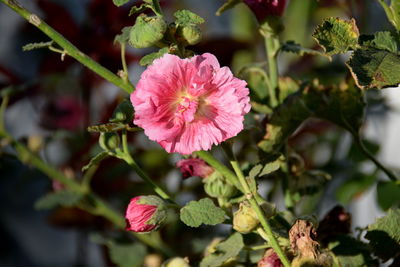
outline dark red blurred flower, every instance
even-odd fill
[[[244,3],[250,8],[257,18],[259,22],[261,22],[265,20],[267,16],[282,16],[285,9],[287,0],[244,0]]]
[[[191,158],[187,159],[183,159],[178,162],[177,162],[176,166],[179,168],[183,175],[183,178],[188,178],[194,176],[198,176],[204,178],[208,176],[215,171],[214,170],[214,169],[201,159],[194,158]]]
[[[59,97],[53,101],[49,102],[45,107],[42,114],[41,124],[46,128],[51,129],[57,129],[76,130],[86,120],[87,114],[87,108],[83,106],[81,102],[77,99],[72,97]]]

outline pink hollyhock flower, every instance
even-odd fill
[[[131,231],[142,233],[150,232],[157,229],[161,224],[164,220],[166,216],[166,208],[164,203],[161,199],[156,196],[137,196],[139,197],[132,198],[127,208],[125,216],[126,221],[127,225],[126,230]]]
[[[257,267],[283,267],[283,265],[280,260],[278,256],[273,250],[274,249],[267,249],[262,259],[258,262]]]
[[[183,178],[186,178],[194,176],[198,176],[204,178],[205,178],[215,171],[214,170],[214,169],[205,162],[204,160],[195,158],[191,158],[187,159],[183,159],[177,162],[176,166],[179,168],[183,175]]]
[[[207,53],[187,59],[181,59],[175,55],[167,54],[153,62],[143,73],[135,91],[131,96],[131,101],[135,111],[134,123],[144,129],[146,135],[152,140],[157,141],[168,153],[177,152],[183,154],[189,154],[195,151],[204,150],[209,150],[213,144],[218,144],[227,139],[237,135],[243,128],[244,115],[250,110],[249,97],[249,91],[245,81],[235,78],[228,67],[221,68],[216,58],[211,54]]]
[[[262,22],[268,16],[282,16],[286,6],[286,0],[244,0],[244,3],[250,8],[257,18],[259,22]]]

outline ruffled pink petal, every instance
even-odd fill
[[[131,96],[131,101],[135,109],[134,123],[144,129],[147,136],[152,140],[157,141],[168,153],[177,152],[183,154],[189,154],[195,151],[211,149],[213,144],[218,144],[227,139],[237,135],[243,128],[244,115],[250,110],[249,91],[245,82],[234,77],[231,71],[226,67],[221,68],[215,56],[208,53],[188,59],[182,59],[173,55],[165,55],[161,58],[156,60],[148,69],[144,71],[135,91]]]

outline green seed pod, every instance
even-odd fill
[[[190,266],[187,259],[182,258],[178,257],[176,257],[171,259],[170,259],[163,263],[162,267],[190,267]]]
[[[134,26],[132,26],[130,33],[129,42],[133,47],[138,48],[145,48],[150,47],[162,39],[167,29],[167,25],[165,21],[164,21],[162,17],[156,16],[149,17],[143,14],[138,16]]]
[[[113,113],[112,117],[110,118],[110,122],[116,123],[120,122],[121,123],[130,123],[133,119],[133,108],[131,102],[126,99],[124,99],[116,108]]]
[[[99,143],[100,147],[104,149],[105,150],[113,150],[119,147],[120,143],[120,138],[118,134],[110,132],[111,133],[102,133],[100,134]]]
[[[245,202],[240,203],[239,210],[238,210],[234,213],[233,222],[233,228],[237,231],[244,234],[250,233],[252,231],[258,226],[259,222],[257,215],[250,205],[247,201],[243,201]]]
[[[228,183],[222,175],[216,171],[214,171],[210,176],[205,179],[204,180],[205,184],[204,185],[204,189],[207,194],[212,197],[219,198],[223,198],[228,199],[233,196],[237,193],[237,190],[232,184]]]
[[[180,38],[184,39],[188,45],[194,45],[200,42],[202,37],[202,33],[200,28],[198,25],[194,24],[189,24],[182,27],[179,27],[177,34],[178,34]]]

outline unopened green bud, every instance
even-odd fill
[[[202,37],[202,33],[200,28],[198,25],[194,24],[190,24],[182,27],[179,27],[177,33],[179,36],[181,38],[186,41],[188,45],[194,45],[200,42]]]
[[[224,198],[228,199],[233,196],[237,193],[236,189],[232,184],[228,183],[222,175],[216,171],[214,171],[211,175],[204,180],[205,183],[204,186],[205,191],[209,196],[217,198]]]
[[[190,266],[187,259],[182,258],[178,257],[176,257],[171,259],[170,259],[163,263],[162,267],[190,267]]]
[[[129,41],[131,45],[137,48],[144,48],[152,46],[163,38],[165,33],[167,29],[167,25],[162,17],[156,16],[149,17],[143,14],[138,16],[136,20],[135,25],[131,28]]]
[[[133,117],[133,108],[131,102],[126,99],[124,99],[116,108],[113,113],[112,117],[110,118],[110,122],[119,123],[117,122],[125,123],[129,123],[132,121]]]
[[[110,133],[102,133],[100,134],[99,143],[100,147],[104,149],[105,150],[113,150],[119,147],[120,143],[120,138],[118,134],[116,133],[108,132]]]
[[[244,234],[249,233],[255,229],[258,226],[259,222],[256,212],[255,212],[247,201],[243,201],[245,202],[240,203],[239,210],[238,210],[234,213],[233,222],[233,228],[237,231]]]

